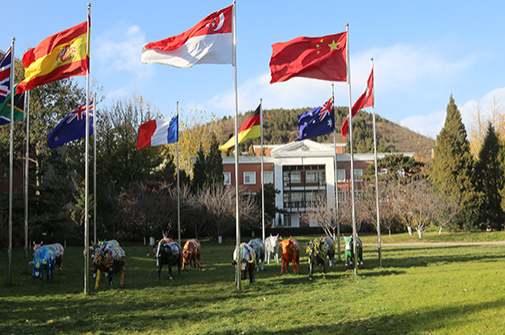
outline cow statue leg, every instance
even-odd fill
[[[172,280],[173,280],[172,271],[172,266],[173,265],[169,264],[168,265],[169,279]]]
[[[309,268],[309,280],[312,280],[313,278],[313,260],[312,262],[311,257],[308,258]]]
[[[326,279],[327,279],[326,274],[326,270],[325,261],[326,260],[322,259],[323,274],[323,278]]]
[[[120,267],[120,287],[124,287],[124,281],[125,267],[124,262]]]
[[[158,272],[157,279],[160,279],[160,277],[162,269],[162,261],[161,263],[158,259]]]
[[[98,289],[99,285],[99,283],[101,276],[101,271],[100,269],[96,269],[96,275],[95,286],[95,290]]]
[[[250,280],[250,284],[251,284],[255,282],[255,266],[254,262],[248,264],[248,268]]]

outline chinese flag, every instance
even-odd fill
[[[278,82],[286,81],[293,77],[302,77],[333,81],[347,81],[347,31],[343,33],[314,38],[304,37],[299,37],[287,42],[276,43],[272,45],[273,52],[270,63],[271,75],[271,84]]]

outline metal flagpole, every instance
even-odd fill
[[[261,178],[262,200],[262,236],[263,244],[265,244],[265,204],[264,183],[264,167],[263,146],[263,122],[262,103],[262,99],[260,99],[260,122],[261,144]]]
[[[372,89],[373,105],[372,103],[373,113],[373,123],[374,145],[374,153],[375,175],[376,196],[377,218],[377,228],[378,244],[378,248],[379,268],[383,267],[382,266],[381,239],[380,224],[379,196],[378,172],[377,159],[377,148],[376,129],[375,106],[375,102],[374,87],[375,85],[373,75],[374,77],[373,71],[374,67],[373,62],[373,58],[371,58],[372,72],[372,80],[373,84]]]
[[[93,104],[93,139],[94,143],[93,146],[94,152],[93,156],[94,164],[94,179],[93,202],[94,212],[93,216],[94,220],[93,226],[94,226],[94,235],[93,243],[96,244],[97,242],[97,206],[96,187],[96,183],[97,179],[96,174],[96,162],[97,158],[96,154],[97,152],[96,145],[97,141],[96,140],[97,134],[96,123],[97,113],[97,109],[96,94],[94,95]]]
[[[25,106],[24,115],[26,123],[26,136],[25,169],[24,191],[25,213],[25,218],[24,222],[25,228],[25,268],[24,270],[26,274],[28,271],[28,219],[29,214],[28,211],[29,207],[28,201],[29,197],[28,193],[29,171],[29,92],[31,91],[28,90],[25,95]]]
[[[11,57],[10,82],[11,104],[10,134],[10,145],[9,168],[9,238],[8,261],[8,284],[12,284],[12,277],[11,279],[12,269],[12,232],[13,208],[12,204],[13,200],[13,135],[14,113],[14,94],[15,96],[14,83],[15,62],[14,45],[15,39],[13,36],[11,44]]]
[[[353,138],[352,115],[352,110],[351,87],[351,81],[349,49],[349,24],[346,25],[347,37],[347,81],[348,85],[349,105],[349,130],[350,142],[351,164],[351,183],[352,215],[353,240],[354,262],[354,274],[357,275],[357,231],[356,227],[355,206],[354,174],[354,167],[353,144]]]
[[[235,139],[235,175],[236,197],[235,196],[236,204],[236,247],[238,251],[237,257],[237,263],[235,276],[236,282],[237,290],[241,290],[240,279],[240,261],[241,257],[240,252],[240,242],[241,238],[240,231],[240,217],[239,194],[239,174],[238,133],[238,105],[237,82],[237,73],[236,50],[236,0],[234,0],[233,4],[232,17],[232,43],[233,45],[232,54],[234,70],[234,82],[235,104],[235,123],[234,127]]]
[[[338,181],[338,169],[337,158],[336,135],[336,127],[335,125],[333,134],[334,148],[334,178],[335,200],[335,214],[337,230],[337,236],[332,237],[336,240],[337,246],[338,261],[341,261],[340,250],[340,229],[339,216]],[[334,84],[332,84],[332,95],[333,105],[335,104],[334,99]],[[336,110],[333,111],[336,113]]]
[[[89,141],[89,67],[86,74],[86,118],[85,141],[85,207],[84,234],[84,295],[88,294],[89,288],[89,281],[88,283],[89,275],[89,227],[88,204],[88,163]],[[89,55],[90,43],[90,24],[89,20],[91,3],[88,3],[87,8],[87,37],[86,54]]]
[[[178,195],[177,200],[178,220],[178,242],[180,246],[181,244],[181,235],[180,214],[180,185],[179,164],[179,117],[178,108],[179,102],[177,101],[176,109],[177,115],[177,123],[178,121],[177,128],[177,193]]]

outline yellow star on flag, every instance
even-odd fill
[[[331,44],[328,44],[329,48],[330,46],[330,51],[338,49],[338,47],[340,43],[341,42],[335,43],[334,39]]]

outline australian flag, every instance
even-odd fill
[[[63,144],[85,137],[86,113],[86,104],[82,104],[67,115],[58,124],[47,136],[49,148],[53,149]],[[93,109],[94,102],[92,99],[89,104],[89,114],[90,118],[89,125],[89,134],[93,135]]]
[[[11,46],[0,59],[0,104],[3,103],[6,98],[10,92],[10,79],[12,60],[11,51],[12,47]]]
[[[299,137],[295,140],[298,141],[308,139],[327,134],[333,132],[335,128],[335,120],[334,113],[333,98],[331,98],[321,106],[302,114],[298,116]]]

